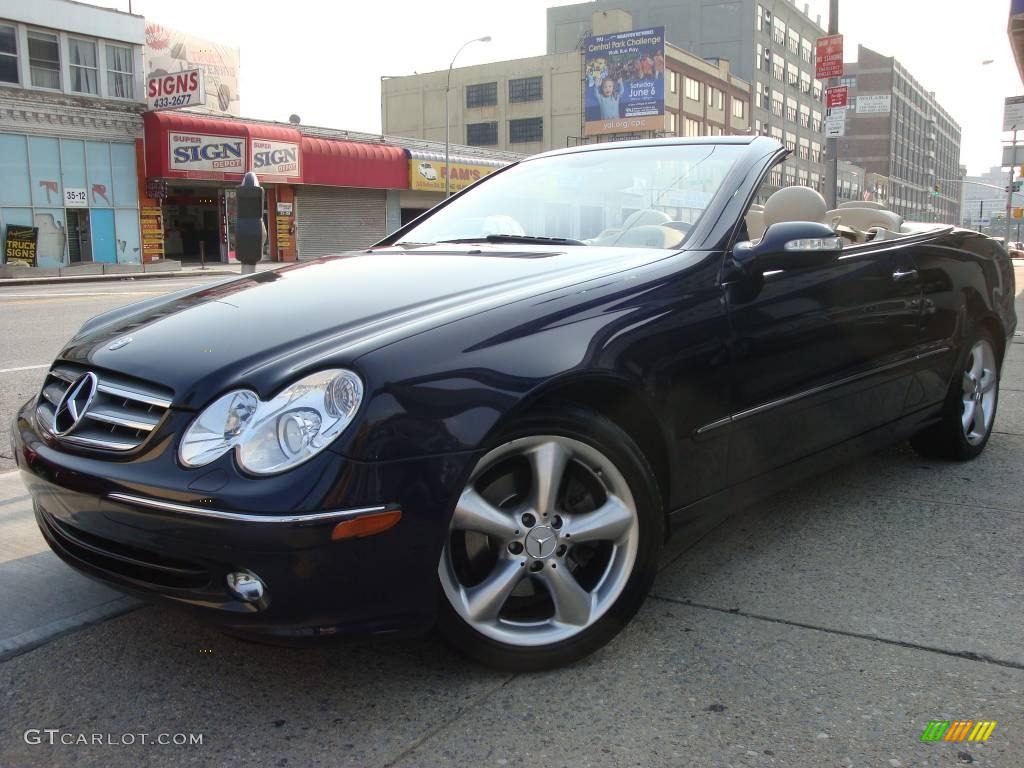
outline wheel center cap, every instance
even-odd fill
[[[526,551],[529,556],[535,559],[543,559],[548,557],[556,551],[558,537],[556,532],[552,529],[546,526],[539,526],[532,529],[526,537],[525,542]]]

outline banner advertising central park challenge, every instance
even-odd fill
[[[665,127],[665,83],[664,26],[649,29],[587,37],[584,42],[585,136],[613,133],[641,131],[663,131]]]

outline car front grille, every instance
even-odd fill
[[[59,405],[67,392],[88,370],[67,364],[53,366],[47,376],[36,405],[36,418],[41,428],[69,445],[98,450],[120,452],[131,451],[141,446],[158,425],[171,405],[171,393],[163,388],[107,373],[96,373],[95,395],[74,426],[60,434],[55,422]]]

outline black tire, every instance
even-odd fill
[[[1001,360],[999,356],[999,348],[992,334],[984,328],[978,328],[967,335],[958,355],[956,366],[943,407],[940,421],[914,436],[910,442],[915,451],[925,457],[961,461],[972,460],[982,453],[990,437],[997,413]],[[962,378],[965,371],[970,369],[972,351],[979,342],[986,342],[991,348],[995,356],[994,374],[995,382],[991,421],[980,440],[970,441],[965,434],[962,419],[964,411]]]
[[[483,634],[464,620],[451,605],[443,588],[439,587],[439,630],[449,642],[466,655],[484,665],[505,671],[522,672],[540,671],[570,664],[601,648],[625,627],[643,603],[656,574],[658,557],[664,538],[664,513],[656,478],[646,458],[631,437],[611,420],[600,414],[569,405],[535,410],[512,422],[493,442],[493,448],[517,439],[540,435],[561,436],[584,443],[598,450],[611,460],[628,485],[633,497],[639,529],[636,557],[624,589],[601,617],[571,638],[544,645],[524,646],[499,641]]]

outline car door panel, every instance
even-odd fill
[[[918,342],[921,304],[919,279],[909,250],[889,244],[869,244],[847,249],[840,258],[816,268],[768,273],[755,296],[746,296],[735,286],[726,286],[734,337],[735,403],[729,481],[736,483],[790,462],[898,418],[903,413]]]

